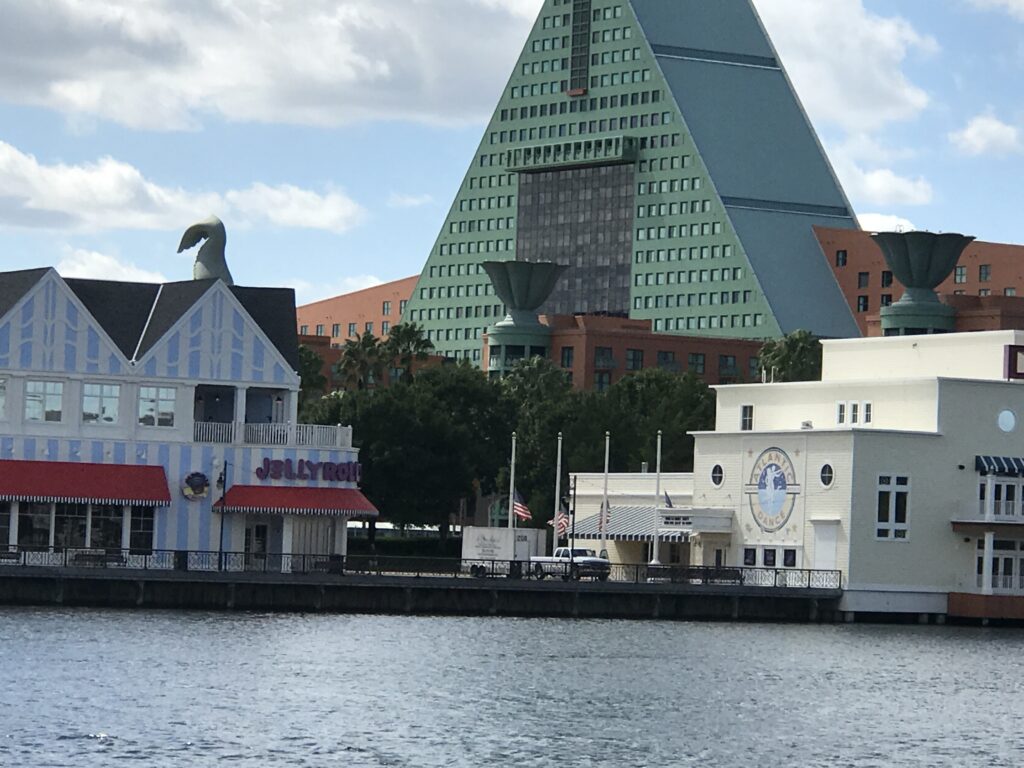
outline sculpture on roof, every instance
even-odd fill
[[[225,253],[226,241],[226,230],[221,220],[215,216],[211,217],[192,225],[184,232],[179,246],[178,253],[194,247],[205,240],[197,255],[193,270],[193,280],[211,279],[221,279],[228,285],[233,285],[233,279],[226,263]]]

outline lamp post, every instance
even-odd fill
[[[215,484],[221,489],[220,503],[221,507],[220,516],[218,550],[218,571],[224,570],[224,564],[223,560],[224,548],[223,538],[224,528],[224,517],[226,513],[224,505],[227,491],[228,481],[228,474],[231,464],[225,460],[223,466]]]

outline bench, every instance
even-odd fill
[[[114,553],[102,552],[77,552],[72,555],[69,565],[78,566],[91,567],[126,566],[126,558],[119,552]]]

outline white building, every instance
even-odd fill
[[[162,285],[67,279],[46,268],[0,274],[0,548],[0,563],[83,564],[97,561],[165,567],[305,567],[292,556],[344,554],[348,518],[377,512],[358,490],[359,466],[349,427],[296,424],[299,384],[294,295],[290,289],[232,287],[215,278]],[[238,553],[225,562],[221,553]]]
[[[730,521],[727,532],[703,536],[705,546],[680,553],[682,563],[842,571],[844,592],[841,608],[850,613],[902,613],[1024,619],[1024,388],[1018,379],[1024,368],[1024,331],[995,332],[825,341],[822,382],[718,386],[715,432],[697,433],[692,497],[671,509],[660,508],[660,531],[687,529],[670,520],[724,518]],[[652,508],[654,475],[642,475],[649,512]],[[609,533],[618,539],[613,502]],[[648,535],[654,525],[646,523],[631,533]],[[629,552],[634,563],[646,552]]]

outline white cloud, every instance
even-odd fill
[[[830,147],[829,156],[842,185],[856,207],[863,205],[893,206],[929,204],[933,198],[932,184],[922,176],[913,177],[902,175],[888,166],[890,161],[897,160],[902,153],[897,150],[890,150],[875,142],[857,139]]]
[[[285,286],[293,288],[296,292],[296,301],[299,306],[380,285],[385,281],[376,276],[370,275],[353,275],[332,283],[313,283],[303,280],[295,280],[285,281]]]
[[[803,102],[814,120],[834,124],[848,131],[875,131],[888,123],[914,118],[929,105],[929,96],[925,90],[911,82],[901,67],[907,57],[914,53],[929,55],[938,51],[938,43],[931,37],[918,32],[909,21],[897,16],[880,16],[865,9],[862,0],[755,0],[756,5]]]
[[[162,273],[142,269],[130,262],[123,261],[114,256],[90,250],[74,248],[66,245],[62,248],[64,255],[56,267],[58,273],[67,278],[83,278],[135,282],[164,283],[169,281]]]
[[[866,213],[858,215],[859,224],[863,230],[870,232],[900,232],[915,231],[917,228],[912,221],[897,215],[876,213]]]
[[[1001,155],[1023,151],[1019,128],[1003,122],[989,112],[973,117],[962,130],[950,133],[948,137],[950,141],[960,152],[972,156],[990,154]]]
[[[478,120],[492,110],[495,89],[506,80],[542,0],[345,0],[270,0],[208,3],[174,0],[81,2],[77,0],[52,0],[42,3],[0,0],[0,98],[59,110],[73,119],[90,115],[138,128],[173,130],[196,128],[207,115],[219,115],[229,120],[333,126],[363,119],[412,119],[439,122]],[[457,29],[459,45],[450,42]]]
[[[1024,0],[969,0],[970,3],[978,8],[1002,10],[1019,19],[1024,21]]]
[[[244,226],[262,224],[343,232],[360,223],[364,209],[340,191],[331,190],[321,193],[285,184],[273,187],[257,182],[247,188],[220,193],[161,186],[147,179],[132,165],[107,157],[88,163],[72,165],[62,163],[46,164],[0,140],[0,227],[38,228],[75,231],[173,229],[182,229],[197,219],[215,213],[231,225]]]
[[[429,194],[412,195],[408,194],[402,194],[392,192],[388,200],[388,206],[392,208],[415,208],[427,205],[433,202],[433,197]]]

